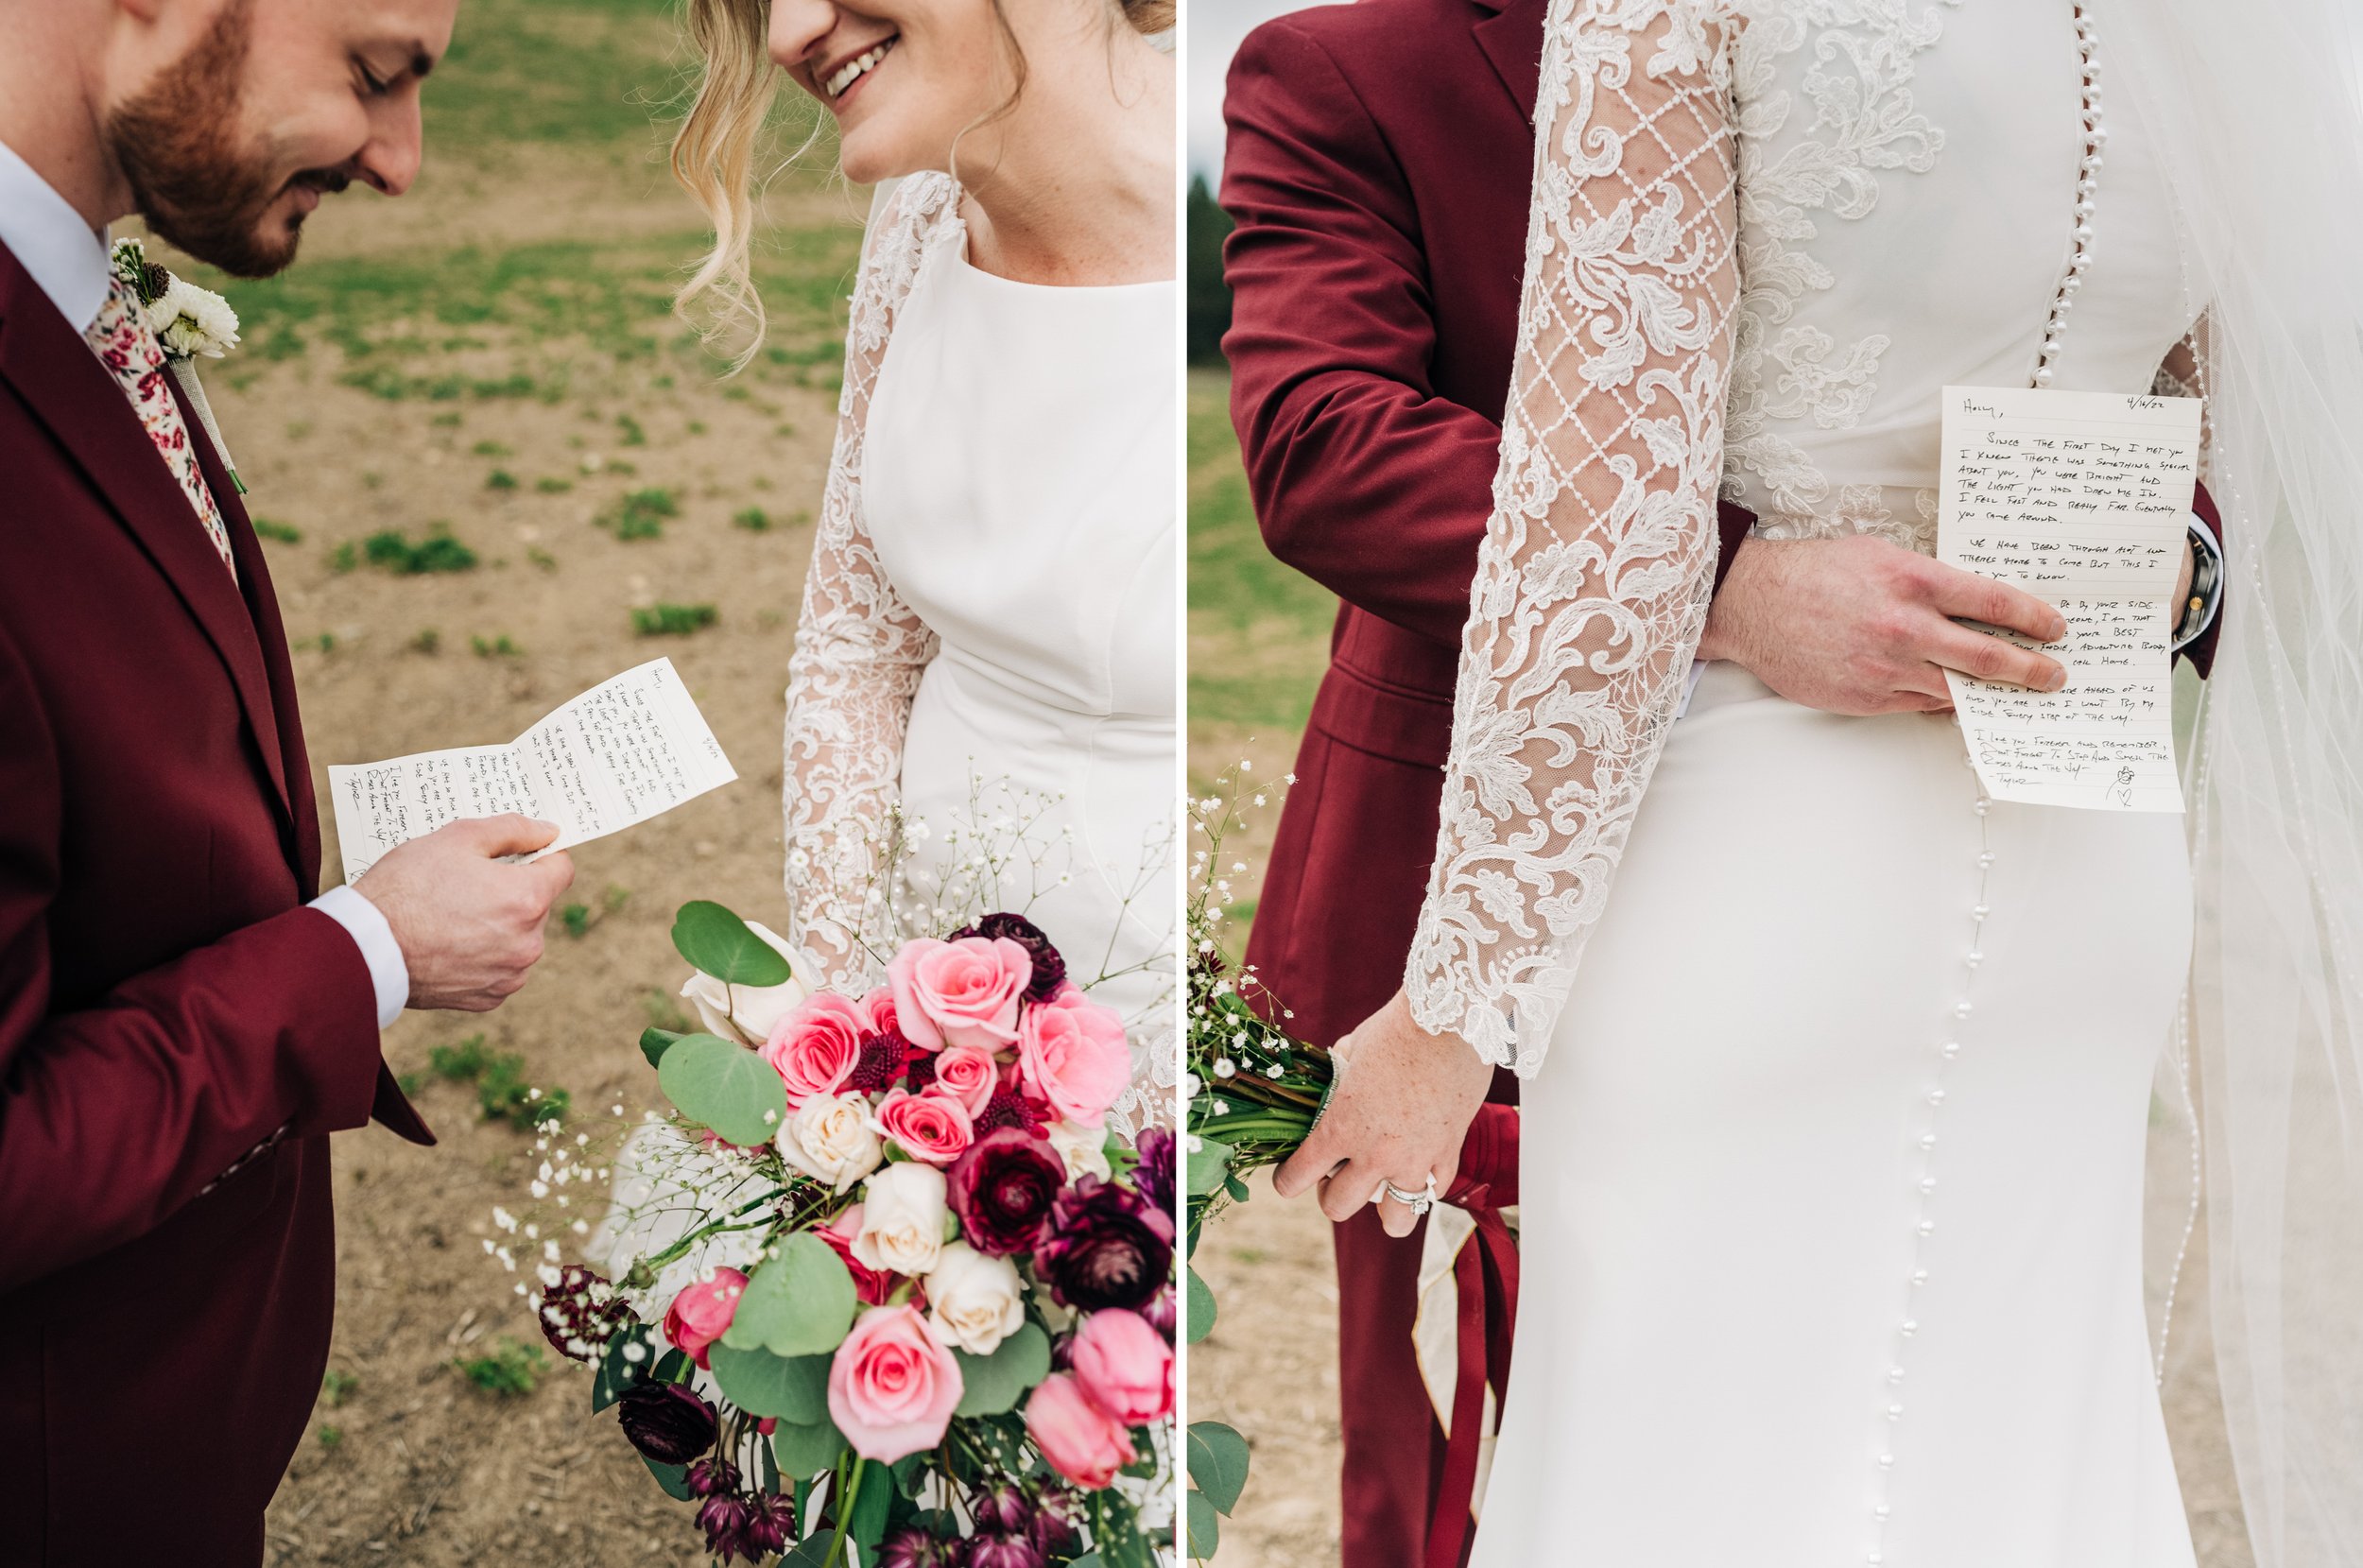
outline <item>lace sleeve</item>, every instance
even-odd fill
[[[820,963],[825,986],[859,988],[871,969],[861,940],[868,900],[885,895],[880,877],[886,820],[896,800],[904,740],[920,676],[936,652],[937,637],[902,599],[876,556],[864,514],[860,483],[868,407],[896,314],[928,249],[957,219],[957,189],[945,176],[918,176],[898,188],[881,209],[853,296],[837,431],[789,670],[783,777],[790,939]]]
[[[1437,855],[1406,979],[1412,1012],[1425,1029],[1459,1033],[1486,1059],[1529,1076],[1539,1066],[1590,927],[1599,917],[1634,814],[1675,712],[1709,603],[1734,305],[1736,154],[1731,121],[1727,7],[1716,0],[1552,0],[1542,63],[1532,207],[1516,353],[1490,519],[1464,631]]]

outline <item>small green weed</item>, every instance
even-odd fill
[[[359,562],[358,547],[352,542],[346,541],[336,546],[330,554],[329,563],[332,573],[342,575],[354,570]]]
[[[301,543],[302,536],[301,530],[289,525],[266,518],[256,517],[251,519],[252,527],[259,538],[267,541],[291,544]]]
[[[601,513],[597,521],[600,526],[612,528],[618,540],[625,541],[649,539],[661,536],[664,520],[679,516],[679,504],[676,492],[668,489],[652,487],[629,491],[612,510]]]
[[[324,1423],[317,1430],[317,1439],[321,1447],[333,1450],[340,1445],[344,1435],[340,1427]]]
[[[626,413],[617,416],[616,422],[620,432],[620,444],[627,447],[647,445],[647,437],[644,427],[632,415]]]
[[[731,520],[733,526],[751,532],[768,532],[772,526],[772,522],[768,513],[760,507],[750,507],[733,513]]]
[[[497,491],[512,491],[518,490],[520,483],[514,474],[504,469],[494,469],[488,474],[485,484],[486,489]]]
[[[401,576],[465,572],[478,565],[477,554],[452,536],[447,523],[435,523],[426,539],[414,544],[397,530],[382,530],[364,541],[363,551],[369,562]]]
[[[332,1367],[323,1377],[322,1399],[332,1408],[340,1406],[359,1386],[360,1379],[357,1374]]]
[[[687,635],[716,623],[718,612],[713,604],[683,605],[669,603],[660,603],[650,607],[634,608],[630,612],[635,634],[642,636]]]
[[[505,658],[521,656],[523,650],[504,632],[489,639],[481,634],[471,635],[471,646],[476,656],[482,658]]]
[[[531,1394],[547,1362],[540,1348],[505,1337],[486,1355],[457,1358],[454,1364],[465,1379],[478,1389],[502,1397],[520,1397]]]
[[[513,455],[510,447],[497,440],[484,439],[474,444],[472,451],[474,456],[486,457],[506,457]]]
[[[410,641],[408,646],[413,651],[429,656],[439,653],[440,643],[440,631],[432,627],[421,629]]]
[[[552,476],[542,476],[535,481],[534,489],[540,494],[557,494],[568,492],[574,488],[574,482],[570,479]]]

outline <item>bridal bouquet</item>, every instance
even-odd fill
[[[1148,1568],[1170,1533],[1144,1515],[1147,1483],[1171,1450],[1176,1311],[1173,1139],[1152,1128],[1130,1148],[1104,1126],[1130,1074],[1123,1022],[1071,983],[1059,949],[1025,918],[1002,913],[893,952],[884,984],[859,996],[803,987],[803,960],[764,928],[702,901],[683,906],[673,930],[702,1031],[647,1030],[641,1042],[674,1115],[642,1128],[619,1157],[616,1205],[589,1249],[612,1276],[560,1262],[556,1244],[522,1228],[543,1249],[533,1306],[553,1347],[594,1367],[593,1410],[612,1409],[660,1487],[695,1507],[709,1547],[724,1563],[779,1557],[802,1568],[1034,1568],[1048,1564]],[[563,1139],[535,1195],[569,1180]]]
[[[1329,1054],[1294,1039],[1284,1026],[1288,1014],[1264,991],[1251,970],[1226,961],[1224,923],[1233,896],[1231,876],[1246,870],[1243,862],[1223,870],[1223,841],[1241,825],[1240,771],[1217,780],[1217,792],[1192,802],[1191,828],[1202,842],[1193,851],[1185,924],[1188,956],[1183,1071],[1187,1206],[1184,1253],[1194,1251],[1204,1224],[1227,1202],[1248,1199],[1247,1174],[1287,1159],[1309,1134],[1335,1079]],[[1211,1558],[1218,1539],[1217,1516],[1233,1508],[1247,1478],[1249,1445],[1233,1428],[1212,1422],[1197,1422],[1188,1429],[1191,1490],[1186,1500],[1189,1552],[1196,1559]],[[1216,1300],[1194,1269],[1186,1271],[1189,1342],[1204,1339],[1217,1317]],[[1260,807],[1268,797],[1258,792],[1250,801]]]

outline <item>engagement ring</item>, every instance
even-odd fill
[[[1381,1191],[1384,1196],[1407,1206],[1416,1217],[1424,1216],[1439,1201],[1435,1176],[1430,1172],[1423,1191],[1410,1191],[1399,1186],[1390,1180],[1383,1180]]]

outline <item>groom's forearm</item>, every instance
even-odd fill
[[[298,907],[128,980],[89,1008],[41,1018],[50,984],[40,935],[12,921],[13,939],[0,962],[7,1011],[0,1022],[0,1293],[134,1239],[163,1222],[250,1152],[277,1136],[302,1137],[359,1127],[369,1121],[381,1061],[371,977],[349,936],[325,913]]]

